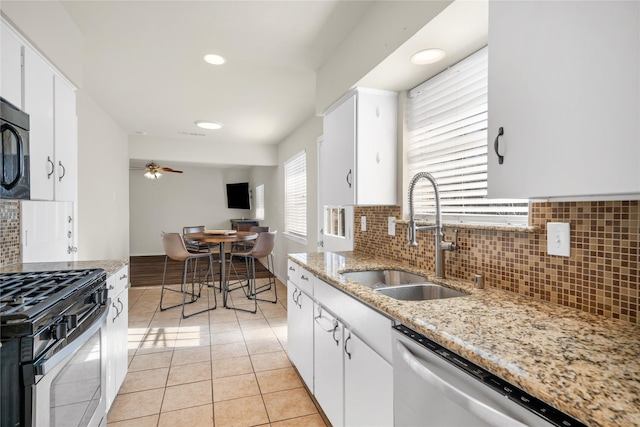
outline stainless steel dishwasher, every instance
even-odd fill
[[[394,420],[394,426],[475,427],[493,426],[508,427],[519,427],[523,426],[540,427],[556,426],[569,427],[585,426],[585,425],[505,381],[403,325],[393,326]]]

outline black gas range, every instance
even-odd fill
[[[95,389],[79,399],[87,401],[79,405],[84,413],[78,416],[78,422],[68,419],[64,421],[57,416],[80,402],[64,402],[64,409],[60,397],[55,398],[57,389],[62,390],[59,377],[70,369],[74,355],[84,348],[85,352],[102,348],[101,327],[105,321],[108,309],[108,292],[106,286],[106,273],[101,269],[8,273],[0,274],[0,395],[0,411],[1,426],[20,426],[89,425],[92,414],[86,412],[96,408],[103,395],[101,349],[97,355],[97,361],[87,367],[95,379]]]

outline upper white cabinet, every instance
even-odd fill
[[[21,224],[22,262],[26,263],[33,262],[51,262],[74,261],[76,257],[75,238],[74,204],[70,202],[21,201]]]
[[[51,64],[2,20],[2,84],[0,94],[29,114],[30,122],[29,144],[30,148],[30,166],[31,200],[77,201],[77,125],[75,88],[69,84]]]
[[[568,2],[490,1],[489,6],[489,154],[488,190],[490,198],[516,198],[585,197],[608,195],[622,196],[640,194],[640,49],[640,2],[590,1]],[[504,157],[501,165],[495,150]]]
[[[324,201],[325,205],[392,205],[397,203],[396,190],[397,168],[397,93],[392,92],[358,88],[348,94],[340,101],[325,112],[323,124],[323,141],[321,145],[323,173],[321,175]]]
[[[5,25],[3,20],[0,32],[0,95],[11,103],[17,107],[22,109],[22,67],[23,59],[22,55],[23,49],[23,43],[11,28]]]

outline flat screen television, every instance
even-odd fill
[[[232,183],[226,184],[227,198],[227,204],[229,209],[251,209],[249,189],[249,183],[245,182],[243,183]]]

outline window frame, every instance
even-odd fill
[[[284,162],[284,235],[293,240],[303,244],[307,244],[308,232],[308,200],[306,154],[306,150],[302,150],[292,156]],[[292,212],[292,209],[299,209],[299,212]],[[292,199],[295,195],[299,200]]]
[[[255,220],[265,220],[265,205],[264,192],[265,188],[264,184],[260,184],[255,186]]]

